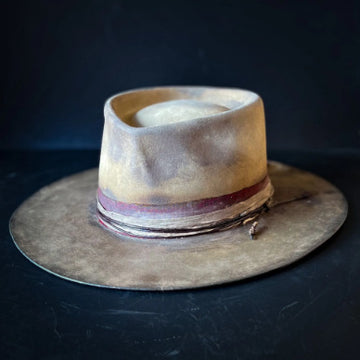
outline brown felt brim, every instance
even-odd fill
[[[248,234],[251,224],[221,232],[166,240],[160,239],[136,239],[112,234],[99,224],[96,215],[97,168],[67,177],[43,188],[28,199],[16,210],[10,221],[10,231],[17,247],[30,261],[47,271],[68,280],[95,286],[124,289],[145,290],[169,290],[201,287],[234,281],[257,275],[289,264],[306,255],[331,237],[343,223],[347,214],[347,203],[340,191],[330,183],[315,175],[277,162],[269,162],[269,175],[275,189],[274,200],[270,211],[260,216],[255,239],[251,239]]]

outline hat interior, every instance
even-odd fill
[[[109,100],[112,108],[118,118],[129,126],[136,127],[148,127],[190,120],[214,115],[251,104],[259,98],[257,94],[248,91],[236,89],[191,87],[161,87],[153,89],[146,89],[128,92],[115,96]]]

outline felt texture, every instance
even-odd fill
[[[116,95],[108,100],[105,105],[105,122],[102,143],[99,173],[99,186],[106,196],[115,200],[127,203],[157,205],[185,202],[230,194],[258,183],[267,175],[267,164],[264,110],[261,98],[256,94],[246,90],[206,87],[159,87],[132,91]],[[213,109],[225,108],[229,110],[188,120],[145,127],[132,126],[135,118],[149,106],[175,100],[211,103]]]

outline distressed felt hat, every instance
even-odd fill
[[[38,266],[65,279],[96,286],[144,290],[167,290],[200,287],[238,280],[266,272],[293,262],[313,250],[333,235],[346,218],[347,204],[342,194],[331,184],[315,175],[280,163],[267,160],[264,110],[261,98],[253,92],[237,89],[205,87],[160,87],[128,91],[111,97],[105,104],[105,120],[99,169],[93,169],[64,178],[39,190],[16,210],[10,221],[10,230],[15,244],[24,255]]]

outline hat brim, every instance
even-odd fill
[[[347,214],[347,203],[341,192],[331,184],[318,176],[277,162],[269,162],[269,175],[275,189],[273,204],[269,212],[262,214],[259,219],[255,239],[249,237],[250,224],[221,232],[166,240],[162,239],[141,239],[115,235],[102,227],[96,217],[96,193],[98,177],[97,169],[88,170],[62,179],[43,188],[28,199],[16,210],[10,221],[10,231],[15,244],[24,256],[44,270],[68,280],[100,287],[141,290],[171,290],[201,287],[235,281],[257,275],[290,264],[312,251],[332,236],[344,222]]]

